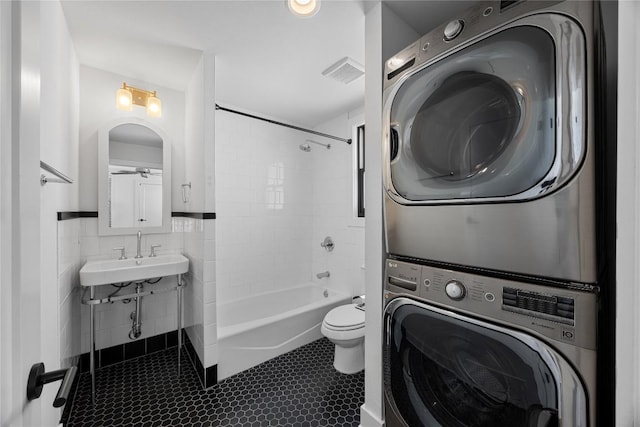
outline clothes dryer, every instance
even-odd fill
[[[387,252],[395,255],[506,272],[545,277],[567,282],[596,283],[596,274],[593,81],[594,3],[586,1],[502,1],[482,2],[468,12],[440,26],[388,60],[384,73],[383,158],[384,203]]]

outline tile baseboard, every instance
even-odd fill
[[[177,346],[177,330],[165,333],[101,349],[95,351],[95,363],[96,369],[108,366],[152,353],[168,349]],[[89,352],[80,355],[78,365],[80,373],[89,372],[90,366],[89,359]]]
[[[214,386],[218,383],[217,365],[213,365],[205,368],[202,364],[194,347],[185,330],[183,341],[189,358],[204,389],[207,389]]]

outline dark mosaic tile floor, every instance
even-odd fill
[[[336,372],[332,366],[333,344],[324,338],[307,345],[224,380],[209,390],[203,390],[195,373],[183,352],[183,368],[179,379],[176,374],[177,355],[175,349],[166,350],[98,370],[96,376],[97,399],[95,409],[90,406],[90,375],[82,374],[67,426],[284,426],[359,426],[359,408],[364,402],[364,373],[346,375]]]

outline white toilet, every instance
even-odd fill
[[[364,369],[364,346],[365,324],[365,314],[363,309],[358,308],[357,304],[347,304],[335,308],[328,312],[323,321],[321,328],[322,334],[335,344],[334,366],[337,371],[346,374],[351,374],[356,373]]]

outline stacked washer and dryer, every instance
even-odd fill
[[[383,163],[385,227],[387,249],[383,346],[385,417],[387,426],[595,426],[597,288],[594,133],[594,21],[597,5],[587,1],[502,1],[483,2],[423,37],[385,62]]]

